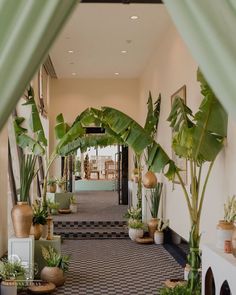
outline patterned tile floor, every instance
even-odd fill
[[[63,253],[70,254],[71,258],[70,269],[67,275],[67,281],[63,287],[58,288],[56,294],[75,295],[73,294],[86,295],[114,295],[118,294],[127,295],[156,295],[159,288],[163,285],[163,281],[169,278],[179,278],[183,276],[183,269],[174,259],[162,246],[152,245],[140,245],[135,243],[130,240],[65,240],[62,246]]]

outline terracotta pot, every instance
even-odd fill
[[[142,181],[145,188],[155,188],[157,184],[157,180],[156,176],[153,172],[149,171],[143,176],[143,180]]]
[[[152,218],[148,223],[149,236],[152,238],[154,238],[154,234],[157,229],[158,221],[158,219],[156,218]]]
[[[154,240],[155,244],[160,245],[164,243],[164,233],[160,231],[158,231],[156,230],[154,234]]]
[[[30,231],[31,236],[32,235],[34,235],[35,239],[35,240],[39,240],[42,235],[43,230],[43,226],[41,224],[37,224],[33,225],[32,223]]]
[[[61,269],[57,267],[48,267],[46,266],[42,269],[41,274],[41,279],[44,281],[50,282],[55,284],[58,287],[63,285],[65,281],[65,277],[63,272],[62,269]]]
[[[139,238],[143,237],[144,231],[143,233],[143,229],[139,229],[129,228],[129,236],[132,241],[136,241],[137,238]]]
[[[57,186],[55,182],[54,184],[48,185],[48,191],[51,193],[55,193],[57,188]]]
[[[15,236],[18,238],[25,238],[29,237],[30,231],[31,226],[33,217],[33,211],[31,207],[29,206],[27,202],[17,202],[17,206],[16,204],[12,209],[11,214]]]
[[[224,245],[226,240],[231,240],[232,238],[233,231],[234,227],[233,223],[230,223],[223,220],[220,220],[217,226],[217,238],[216,247],[220,249],[224,250]]]

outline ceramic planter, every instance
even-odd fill
[[[152,238],[154,238],[154,234],[157,228],[158,224],[158,219],[156,218],[152,218],[148,223],[149,236]]]
[[[233,231],[234,227],[233,223],[230,223],[223,220],[220,220],[217,226],[217,236],[216,247],[223,250],[224,249],[225,241],[231,241],[232,239]]]
[[[54,184],[48,185],[48,191],[51,193],[55,193],[57,189],[57,186],[55,182]]]
[[[63,272],[62,269],[61,269],[57,267],[47,267],[47,266],[43,268],[41,272],[41,278],[43,281],[47,281],[52,283],[56,285],[58,287],[63,285],[65,281],[65,277]]]
[[[17,202],[17,206],[16,204],[12,209],[11,214],[15,236],[18,238],[25,238],[29,237],[30,231],[31,226],[33,217],[33,211],[31,207],[29,206],[27,202]]]
[[[139,229],[129,228],[129,236],[132,241],[136,241],[137,238],[139,238],[143,237],[144,231],[143,233],[143,229]]]
[[[155,244],[160,245],[164,243],[164,233],[160,231],[158,231],[156,230],[154,234],[154,240]]]
[[[43,226],[41,224],[37,224],[33,225],[32,223],[30,231],[31,236],[32,235],[34,235],[35,240],[39,240],[42,235],[43,230]]]
[[[71,213],[77,213],[77,204],[70,204],[70,207]]]

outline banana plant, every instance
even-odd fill
[[[26,101],[23,105],[27,106],[31,106],[31,115],[28,124],[32,135],[29,135],[29,130],[23,126],[26,118],[20,117],[16,117],[13,122],[14,126],[17,144],[23,149],[27,149],[33,154],[42,156],[44,160],[45,172],[45,176],[43,182],[43,193],[42,197],[43,201],[43,206],[46,207],[47,180],[50,168],[55,159],[59,156],[59,151],[70,142],[75,140],[84,134],[84,129],[78,121],[70,127],[67,123],[64,122],[63,114],[58,115],[56,119],[55,134],[58,141],[56,146],[51,155],[48,155],[47,141],[43,127],[37,107],[35,102],[34,95],[34,89],[30,86],[27,91]]]
[[[224,109],[207,83],[200,71],[198,69],[197,78],[201,86],[201,92],[204,98],[195,116],[189,107],[188,108],[180,97],[175,98],[168,120],[175,134],[172,143],[172,147],[176,155],[187,160],[189,164],[191,180],[190,190],[188,193],[178,169],[176,173],[182,187],[187,204],[191,223],[190,240],[189,238],[190,248],[190,253],[188,258],[191,269],[189,276],[188,285],[192,295],[196,293],[200,283],[199,270],[201,261],[199,252],[200,234],[200,229],[199,231],[202,210],[206,189],[210,174],[216,158],[224,146],[224,141],[227,135],[227,125],[228,119],[227,114]],[[202,170],[205,165],[207,171],[206,176],[202,174]]]

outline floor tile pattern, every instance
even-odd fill
[[[183,276],[183,269],[162,246],[152,245],[141,245],[128,240],[65,240],[62,246],[63,252],[71,255],[70,271],[68,273],[67,280],[64,286],[59,288],[56,294],[75,295],[119,295],[156,295],[159,288],[163,285],[163,281],[169,278],[179,278]]]

